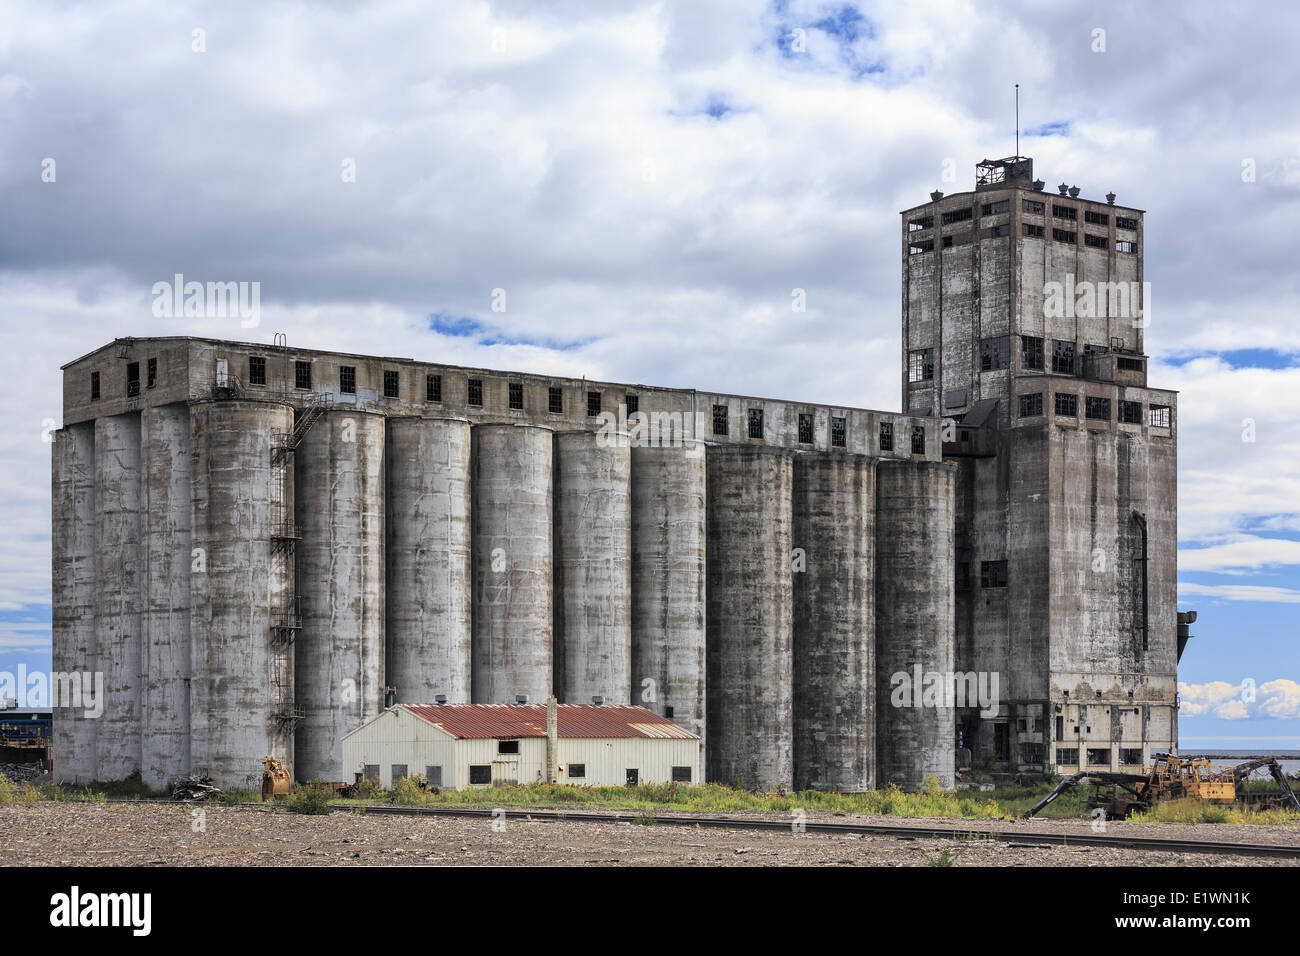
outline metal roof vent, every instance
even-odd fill
[[[443,705],[447,703],[448,699],[447,695],[443,694],[439,694],[435,696],[435,703],[439,705]]]
[[[593,705],[598,706],[602,706],[604,702],[603,696],[596,695],[591,698]]]
[[[937,190],[930,192],[930,198],[936,202],[943,198],[944,194],[942,191]]]
[[[527,695],[520,694],[515,696],[515,704],[522,706],[527,705],[529,699]]]
[[[1045,186],[1045,181],[1039,179],[1035,179],[1032,184],[1035,191],[1042,192]]]
[[[1076,186],[1071,186],[1068,192],[1071,198],[1078,198],[1080,191],[1080,187]]]
[[[1058,187],[1059,194],[1064,197],[1067,193],[1068,187],[1066,183],[1061,183]]]
[[[1116,195],[1113,191],[1107,193],[1106,196],[1107,202],[1112,205],[1115,203]]]

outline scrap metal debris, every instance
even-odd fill
[[[222,790],[216,786],[212,777],[206,775],[200,776],[193,775],[179,781],[173,786],[172,799],[200,801],[212,796],[221,794]]]

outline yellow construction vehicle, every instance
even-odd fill
[[[290,776],[278,759],[273,756],[264,756],[263,761],[264,769],[261,786],[261,798],[263,802],[274,799],[274,797],[288,794],[291,789],[291,781]]]

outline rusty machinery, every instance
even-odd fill
[[[1221,805],[1239,804],[1257,807],[1280,806],[1300,811],[1300,800],[1290,786],[1277,757],[1258,757],[1228,769],[1215,771],[1210,757],[1182,757],[1162,753],[1157,756],[1150,771],[1145,776],[1107,771],[1082,771],[1064,779],[1023,816],[1032,817],[1073,786],[1090,782],[1096,787],[1089,800],[1089,808],[1104,808],[1108,817],[1126,817],[1134,812],[1148,810],[1157,802],[1185,798]],[[1279,786],[1277,791],[1246,793],[1242,786],[1251,773],[1259,768],[1267,768]]]
[[[278,759],[273,756],[265,756],[262,761],[264,768],[261,785],[261,797],[262,801],[272,800],[277,796],[287,795],[291,789],[291,779],[289,774]]]

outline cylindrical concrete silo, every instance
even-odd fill
[[[52,515],[52,670],[56,676],[52,678],[51,693],[60,695],[53,703],[52,754],[55,781],[62,783],[85,785],[95,779],[95,743],[97,720],[85,716],[93,708],[80,695],[84,688],[83,675],[93,675],[98,669],[96,654],[96,581],[95,426],[92,421],[71,425],[55,433],[53,446]]]
[[[706,681],[706,471],[704,442],[690,440],[682,447],[633,447],[632,452],[632,702],[667,717],[705,741]]]
[[[98,666],[104,681],[104,710],[96,731],[96,778],[102,781],[122,780],[141,768],[141,445],[141,419],[138,411],[95,420],[95,499],[98,519],[96,544],[98,603],[96,617]]]
[[[471,427],[464,419],[407,417],[388,419],[385,439],[387,506],[386,672],[388,684],[396,689],[396,701],[411,703],[430,702],[443,693],[451,703],[470,703],[471,678],[472,602],[471,573]]]
[[[189,690],[191,678],[190,616],[191,551],[190,410],[185,403],[148,407],[142,413],[143,508],[142,513],[143,581],[142,628],[143,685],[142,690],[142,781],[157,790],[189,774],[190,742]]]
[[[296,556],[297,588],[303,623],[295,648],[296,704],[304,716],[297,722],[295,740],[295,776],[300,780],[350,781],[342,766],[341,737],[380,713],[384,706],[385,602],[385,541],[384,416],[354,409],[336,409],[326,412],[298,446],[295,457],[295,506],[299,539]]]
[[[875,786],[875,621],[874,606],[875,546],[875,461],[865,456],[818,452],[799,453],[794,462],[793,501],[794,546],[797,562],[794,568],[794,761],[796,790],[865,791]]]
[[[939,462],[881,460],[877,469],[876,618],[876,705],[878,785],[894,783],[907,790],[921,789],[931,774],[950,790],[955,784],[955,710],[946,692],[954,667],[955,614],[953,604],[955,467]]]
[[[552,526],[552,430],[535,425],[491,424],[474,426],[473,558],[474,576],[473,667],[472,687],[474,703],[512,703],[517,695],[527,695],[532,703],[543,702],[551,692],[553,675]]]
[[[762,446],[716,445],[707,449],[707,779],[725,783],[735,780],[747,787],[764,790],[789,789],[793,786],[792,622],[791,523],[793,451]]]
[[[588,431],[565,431],[554,435],[554,526],[555,694],[562,703],[586,704],[599,695],[609,704],[631,704],[631,546],[630,451],[626,435]]]
[[[285,404],[241,401],[199,401],[191,406],[192,550],[190,638],[191,652],[190,739],[192,773],[211,775],[224,788],[257,788],[262,774],[262,758],[268,754],[292,762],[292,723],[278,716],[277,684],[284,678],[284,652],[275,648],[270,628],[285,605],[291,587],[276,561],[273,538],[282,527],[284,515],[274,450],[277,436],[293,431],[293,410]]]

